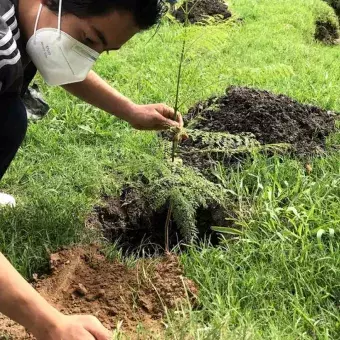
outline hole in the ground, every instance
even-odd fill
[[[151,255],[163,253],[165,245],[165,225],[168,209],[168,204],[155,211],[153,211],[147,199],[141,196],[136,189],[126,188],[120,197],[106,197],[104,205],[95,207],[95,214],[88,219],[88,224],[99,226],[103,232],[104,237],[112,243],[117,242],[124,253],[131,253],[143,255]],[[201,207],[197,209],[196,216],[198,235],[199,240],[208,238],[213,245],[218,245],[218,235],[211,231],[211,227],[216,225],[221,226],[226,226],[226,212],[223,207],[215,204],[208,207]],[[169,241],[170,249],[183,243],[183,238],[178,227],[174,221],[172,221],[169,236]]]
[[[327,44],[332,44],[336,42],[339,38],[339,33],[338,28],[333,22],[329,21],[317,21],[316,23],[315,38],[317,40],[323,42]]]

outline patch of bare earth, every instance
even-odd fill
[[[191,0],[184,2],[181,7],[174,11],[174,15],[177,20],[183,23],[185,23],[187,19],[191,24],[200,23],[206,23],[210,18],[214,18],[220,21],[224,21],[229,19],[232,15],[228,8],[228,6],[224,0]]]
[[[33,286],[51,303],[65,314],[93,314],[108,328],[114,330],[121,321],[121,330],[127,334],[129,339],[149,339],[152,334],[162,335],[164,327],[163,320],[165,309],[173,309],[181,303],[193,302],[197,293],[194,283],[183,276],[183,271],[176,256],[172,255],[166,256],[159,259],[140,259],[133,268],[129,268],[121,263],[108,261],[97,246],[90,246],[66,249],[52,255],[50,260],[51,274],[39,279]],[[8,334],[10,339],[34,339],[24,328],[0,315],[0,340],[2,334]],[[136,328],[144,330],[145,338],[142,331],[137,332]]]

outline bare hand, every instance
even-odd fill
[[[136,105],[132,119],[131,124],[134,128],[141,130],[164,130],[168,129],[172,127],[181,128],[183,127],[183,119],[181,114],[177,112],[176,122],[175,119],[175,110],[164,104],[151,104],[149,105]]]
[[[92,316],[87,316],[83,315],[77,316],[68,316],[62,315],[60,319],[56,323],[55,327],[50,327],[47,331],[47,333],[44,332],[35,334],[37,339],[38,340],[110,340],[112,336],[110,332],[102,325],[98,319]]]

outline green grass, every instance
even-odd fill
[[[335,155],[326,159],[314,160],[314,173],[310,176],[306,175],[303,167],[298,161],[275,158],[268,160],[259,157],[242,172],[235,171],[227,177],[226,182],[234,191],[237,215],[236,223],[243,229],[243,236],[225,239],[224,248],[216,249],[203,246],[201,251],[193,249],[181,257],[190,277],[199,283],[202,308],[199,312],[192,312],[191,322],[186,325],[186,330],[192,333],[195,339],[217,338],[224,339],[246,338],[253,339],[337,339],[340,332],[340,317],[339,313],[340,293],[339,223],[340,183],[339,158]],[[317,237],[317,231],[322,228],[326,231],[320,242]],[[336,230],[333,238],[329,233],[330,228]]]
[[[219,169],[220,183],[229,190],[233,209],[243,233],[242,237],[226,240],[223,247],[216,249],[203,244],[201,249],[191,248],[182,258],[186,273],[198,283],[200,308],[192,311],[185,308],[181,314],[169,316],[168,338],[224,339],[338,339],[340,332],[340,261],[339,254],[340,154],[334,151],[326,157],[310,159],[314,171],[308,177],[301,162],[278,156],[271,159],[258,155],[242,169]],[[72,98],[60,89],[43,87],[47,99],[53,109],[45,120],[30,125],[28,137],[0,187],[17,196],[19,208],[0,214],[0,248],[26,277],[45,267],[48,251],[95,236],[84,232],[84,216],[99,199],[102,193],[117,193],[123,182],[132,178],[139,171],[155,176],[159,168],[164,166],[162,148],[154,133],[135,132],[126,124]],[[189,49],[185,64],[181,93],[181,109],[183,113],[196,101],[224,91],[228,85],[246,85],[286,94],[302,102],[315,104],[327,109],[340,111],[340,46],[325,46],[314,41],[314,22],[321,15],[334,15],[322,0],[232,0],[231,5],[234,14],[244,19],[242,23],[232,22],[216,26],[189,28]],[[174,105],[178,61],[184,32],[179,25],[164,23],[156,36],[152,39],[154,32],[147,32],[136,37],[120,51],[102,57],[95,69],[115,87],[139,103],[162,102]],[[340,145],[340,136],[338,132],[329,139],[329,145]],[[321,229],[327,230],[319,243],[316,232]],[[335,229],[334,237],[329,237],[328,228]]]

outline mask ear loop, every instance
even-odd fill
[[[35,23],[34,30],[34,35],[35,41],[34,41],[36,44],[37,28],[38,24],[41,13],[43,6],[44,5],[40,4],[38,12]]]
[[[59,0],[59,6],[58,21],[58,29],[59,39],[61,36],[61,24],[62,8],[62,0]]]

